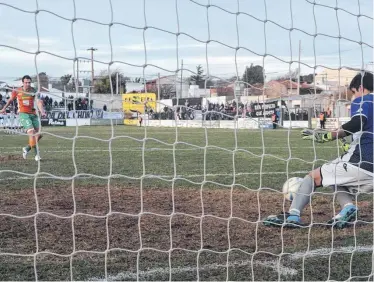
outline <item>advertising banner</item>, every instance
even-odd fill
[[[180,99],[173,98],[172,100],[173,106],[187,106],[191,107],[199,105],[201,106],[202,104],[203,98],[178,98]]]
[[[255,118],[258,117],[271,117],[272,114],[280,108],[279,101],[271,101],[273,102],[257,103],[251,103],[250,106],[251,111],[250,112],[251,117]],[[286,107],[285,101],[282,100],[281,105]]]
[[[66,126],[66,119],[50,119],[52,118],[48,119],[42,118],[41,121],[41,126]]]
[[[128,93],[126,94],[122,94],[123,106],[123,111],[126,112],[139,112],[143,115],[145,111],[147,111],[151,110],[156,111],[156,94],[154,93]]]

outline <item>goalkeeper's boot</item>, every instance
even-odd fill
[[[22,150],[22,155],[23,159],[26,159],[27,157],[27,155],[29,151],[28,152],[27,147],[23,147]]]
[[[266,226],[270,226],[279,227],[283,226],[287,227],[294,228],[305,226],[301,221],[300,216],[289,214],[287,211],[286,213],[282,213],[278,215],[271,215],[266,218],[262,223]]]
[[[300,132],[302,136],[309,136],[314,134],[314,130],[312,129],[304,129]]]
[[[339,213],[330,220],[328,222],[329,225],[331,225],[336,228],[341,229],[342,229],[348,226],[350,222],[354,221],[356,218],[358,212],[358,208],[354,205],[348,205],[343,208]]]

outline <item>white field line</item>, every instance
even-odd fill
[[[178,175],[174,178],[186,178],[184,179],[193,178],[197,178],[205,176],[210,177],[218,177],[222,176],[225,177],[229,176],[233,176],[233,174],[204,174]],[[287,173],[285,172],[261,172],[263,173],[255,172],[249,172],[245,173],[235,173],[235,176],[258,175],[275,175],[273,174],[282,175]],[[29,176],[20,176],[18,177],[6,177],[0,178],[0,181],[19,180],[23,180],[34,179],[35,177]],[[154,178],[158,178],[173,179],[175,175],[147,175],[143,178],[147,178],[149,179]],[[52,177],[54,176],[45,176],[41,175],[36,178],[40,179],[56,179],[61,176]],[[293,171],[288,173],[289,175],[300,174],[305,174],[309,171]],[[83,176],[77,176],[77,178],[82,179],[95,178],[95,175],[87,175]],[[114,175],[110,176],[111,179],[119,179],[123,177],[121,177]],[[73,177],[71,176],[62,176],[65,177]],[[136,177],[135,175],[130,177]],[[138,176],[139,178],[142,176]],[[1,169],[0,172],[1,175]]]
[[[188,129],[184,127],[174,127],[162,128],[162,130],[156,130],[156,127],[147,127],[147,135],[168,134],[174,133],[178,130],[178,135],[189,134],[205,134],[205,130],[209,134],[232,133],[236,132],[240,134],[247,133],[259,133],[263,131],[265,132],[269,130],[253,129],[229,129],[211,128],[205,127],[199,128],[195,128],[195,130]],[[65,133],[69,135],[75,131],[75,128],[71,127],[72,129],[71,131],[67,130],[63,131],[59,130],[43,130],[41,131],[47,134],[50,133],[54,134],[59,133]],[[8,136],[8,134],[7,133],[15,133],[10,135],[16,135],[22,131],[5,129],[0,126],[0,131],[7,134],[3,136]],[[118,135],[121,136],[144,135],[144,131],[128,131],[128,135]],[[281,129],[277,129],[277,132],[281,132],[283,133],[289,131],[293,133],[300,132],[298,127],[296,130]],[[95,135],[111,135],[110,131],[103,132],[99,130],[95,130]],[[81,129],[78,135],[80,137],[90,135],[81,135],[85,132]],[[118,133],[122,133],[126,134],[126,130],[118,130]],[[116,132],[116,127],[114,131]]]
[[[242,261],[230,262],[228,265],[215,263],[201,266],[199,268],[195,267],[178,267],[172,268],[164,267],[166,268],[159,267],[144,271],[139,271],[139,276],[143,278],[149,279],[155,276],[157,277],[172,274],[180,274],[200,271],[208,271],[226,268],[227,266],[231,268],[233,267],[250,266],[252,262],[251,260],[246,260]],[[348,253],[348,254],[364,252],[373,252],[373,246],[358,246],[356,247],[351,246],[347,247],[338,247],[333,249],[325,248],[316,249],[308,252],[298,252],[290,254],[284,254],[285,258],[282,259],[299,260],[303,258],[308,258],[322,256],[327,256],[334,253]],[[284,277],[294,276],[298,274],[299,270],[284,266],[278,260],[267,260],[265,261],[254,261],[254,267],[261,266],[278,273]],[[113,276],[108,276],[108,281],[137,280],[137,273],[135,272],[126,271]],[[91,278],[90,281],[103,281],[103,278]]]
[[[366,245],[368,246],[361,246],[353,247],[355,246],[339,247],[335,247],[332,252],[332,248],[321,248],[312,250],[306,253],[304,252],[298,252],[290,254],[290,259],[295,260],[301,259],[301,258],[305,257],[309,258],[319,256],[325,256],[329,255],[333,253],[348,253],[350,254],[354,252],[374,252],[374,247],[372,246]]]
[[[75,146],[75,149],[82,149],[87,148],[88,150],[93,149],[99,149],[104,148],[98,146],[94,147],[82,146]],[[0,146],[0,150],[7,149],[18,149],[18,150],[23,147],[21,146]],[[262,146],[256,146],[240,147],[240,146],[236,148],[239,149],[261,149],[264,147]],[[291,146],[291,149],[310,149],[317,148],[317,146],[315,147],[311,146],[307,146],[297,147]],[[265,146],[265,148],[280,149],[288,149],[288,147],[282,146]],[[129,146],[131,147],[121,147],[124,149],[136,149],[141,150],[142,146],[137,147],[133,147]],[[64,146],[62,147],[55,147],[53,148],[60,149],[70,149],[73,147],[69,146]],[[195,147],[193,148],[178,148],[175,150],[195,150]],[[337,146],[323,146],[325,147],[320,147],[323,148],[330,149],[337,148]],[[169,150],[173,150],[173,148],[162,148],[154,147],[154,149],[158,149],[162,150],[166,149]],[[176,145],[179,146],[187,146],[189,145],[184,143],[182,144],[180,143]],[[208,148],[211,149],[219,149],[216,147],[209,147],[210,145],[208,144]],[[170,146],[170,147],[174,144],[170,143],[170,145],[164,145],[166,146]],[[231,148],[223,147],[221,148],[225,149],[229,149]],[[195,145],[191,143],[191,147],[192,146],[197,146]],[[110,143],[106,140],[101,141],[106,142]],[[41,149],[43,149],[42,143],[41,145]],[[139,143],[143,142],[140,139]],[[201,146],[202,149],[204,149],[204,146]]]
[[[173,151],[173,148],[147,148],[143,149],[142,147],[126,147],[113,149],[109,150],[102,147],[75,147],[74,152],[80,153],[83,152],[117,152],[146,151]],[[63,148],[45,149],[41,145],[41,153],[72,153],[72,148],[67,147]],[[19,154],[21,150],[21,146],[19,147],[0,147],[0,152],[2,155],[7,154]],[[204,150],[204,146],[199,148],[195,147],[193,148],[176,148],[175,151],[189,151]],[[223,151],[227,152],[227,150],[234,151],[234,149],[230,148],[224,148],[220,149],[215,147],[208,147],[208,151]],[[262,149],[264,148],[259,146],[257,147],[238,147],[237,150],[244,150],[249,152],[253,149]],[[306,149],[312,149],[315,147],[290,147],[291,151],[299,149],[305,150]],[[288,150],[288,147],[266,147],[265,145],[265,149],[283,149]],[[325,149],[337,149],[337,147],[322,147]],[[8,149],[14,149],[11,151],[2,151]]]
[[[164,268],[160,267],[145,271],[139,271],[139,276],[144,279],[150,278],[154,276],[158,277],[162,275],[176,274],[180,274],[192,272],[197,272],[197,267],[186,267]],[[117,281],[136,280],[137,276],[136,272],[122,272],[114,276],[108,276],[108,281]],[[226,264],[220,264],[214,263],[199,267],[199,272],[208,271],[226,268]],[[278,271],[278,264],[274,261],[266,261],[262,262],[255,262],[254,265],[269,268],[276,272]],[[297,270],[287,267],[280,266],[280,272],[282,276],[293,276],[297,274]],[[251,265],[251,260],[246,260],[242,261],[233,262],[228,264],[229,267],[239,267]],[[90,278],[89,281],[102,281],[106,279],[94,278]]]
[[[75,146],[76,150],[86,149],[87,150],[99,150],[105,147],[99,147]],[[237,150],[241,150],[260,149],[264,148],[263,146],[250,146],[248,147],[237,147]],[[111,149],[114,150],[141,150],[144,148],[141,146],[137,147],[121,147],[121,149]],[[0,147],[0,150],[11,149],[19,151],[22,146],[14,147],[10,147],[6,146],[4,147]],[[288,149],[288,147],[282,146],[265,146],[265,149],[267,148],[272,149]],[[295,147],[291,146],[291,149],[313,149],[318,147],[311,146]],[[198,145],[190,144],[195,148],[176,148],[175,151],[184,150],[195,150]],[[173,150],[173,148],[162,148],[154,147],[147,150]],[[68,147],[52,147],[59,150],[72,150],[72,146]],[[328,149],[336,149],[338,146],[327,146],[319,148]],[[216,147],[211,147],[208,145],[208,150],[220,150]],[[222,147],[222,149],[227,150],[235,150],[232,148]],[[188,146],[188,144],[177,144],[177,146]],[[43,146],[41,144],[39,149],[43,150]],[[172,144],[168,145],[164,145],[171,147],[174,145]],[[206,147],[200,146],[202,150]],[[110,142],[106,141],[104,142],[108,142],[108,147]],[[141,142],[143,141],[138,141]],[[52,152],[54,151],[49,151]]]

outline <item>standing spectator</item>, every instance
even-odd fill
[[[140,128],[142,125],[142,123],[143,119],[140,112],[138,110],[137,114]]]
[[[2,110],[2,109],[6,103],[3,99],[2,95],[0,93],[0,110]]]
[[[326,117],[324,111],[322,111],[319,116],[320,121],[320,125],[321,129],[325,129],[325,125]]]
[[[331,118],[332,114],[332,112],[330,108],[328,108],[327,111],[327,117],[330,118]]]
[[[0,93],[0,112],[4,107],[4,106],[6,103],[3,99],[2,95]],[[3,115],[0,115],[0,120],[1,120],[0,124],[3,124]]]
[[[273,127],[273,129],[276,129],[277,127],[278,118],[275,111],[274,111],[272,115],[271,116]]]

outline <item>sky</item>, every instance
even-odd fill
[[[79,57],[79,78],[90,77],[90,51],[86,50],[92,46],[98,50],[94,52],[94,62],[95,75],[102,71],[120,69],[126,76],[153,79],[158,73],[162,75],[175,74],[184,62],[182,76],[188,76],[195,72],[199,63],[211,76],[225,78],[243,74],[245,67],[251,64],[263,66],[267,77],[277,77],[297,68],[299,55],[299,42],[301,42],[300,63],[302,74],[313,73],[317,65],[333,68],[345,67],[358,68],[369,66],[373,59],[373,0],[163,0],[0,0],[0,32],[1,36],[0,49],[0,78],[11,79],[39,72],[45,72],[52,77],[59,77],[66,74],[76,74],[74,59]]]

